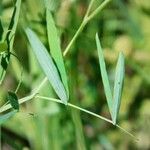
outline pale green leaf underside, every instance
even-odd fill
[[[55,91],[60,99],[66,104],[67,104],[68,98],[66,92],[66,91],[63,84],[61,80],[58,72],[56,66],[55,66],[53,61],[51,57],[47,51],[47,50],[41,42],[37,36],[31,29],[27,28],[26,31],[26,33],[32,48],[34,53],[35,54],[40,65],[48,79],[52,86]]]
[[[12,111],[6,114],[2,115],[0,115],[0,126],[2,124],[14,115],[17,111],[15,110],[13,111]]]
[[[50,52],[56,64],[61,76],[61,78],[67,92],[67,96],[69,97],[69,91],[68,87],[67,76],[64,63],[61,49],[60,45],[60,41],[56,27],[52,16],[50,10],[49,11],[47,7],[46,9],[46,14],[47,28],[48,40],[50,48]]]
[[[112,94],[111,90],[108,77],[106,69],[106,67],[103,54],[102,49],[98,35],[97,33],[96,35],[96,43],[97,47],[98,55],[100,66],[101,73],[103,85],[104,85],[104,89],[106,96],[106,98],[108,105],[111,116],[112,118],[112,109],[113,105],[112,100],[113,98],[111,92]]]
[[[115,77],[114,87],[113,98],[113,111],[112,109],[113,113],[113,123],[116,124],[117,117],[119,113],[119,111],[121,100],[122,90],[123,86],[124,74],[125,70],[124,72],[125,68],[124,70],[124,57],[123,53],[119,53],[119,57],[117,63]]]
[[[99,60],[101,73],[103,85],[104,85],[104,89],[106,96],[107,101],[109,109],[113,122],[113,124],[116,124],[118,114],[119,114],[120,105],[121,101],[122,89],[123,88],[124,72],[125,68],[124,67],[124,56],[122,52],[119,53],[119,57],[117,62],[115,78],[114,85],[114,89],[113,94],[111,90],[109,81],[108,76],[106,69],[105,61],[104,58],[101,46],[100,41],[97,34],[96,35],[96,41],[98,53]]]

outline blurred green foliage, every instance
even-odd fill
[[[121,150],[132,149],[137,149],[148,150],[150,147],[150,79],[150,26],[150,4],[149,0],[112,0],[112,2],[95,18],[86,26],[69,52],[65,60],[66,69],[69,81],[71,95],[70,100],[71,102],[108,118],[110,117],[108,110],[100,73],[94,33],[98,32],[101,38],[102,44],[104,51],[109,77],[112,83],[114,79],[114,73],[117,56],[120,50],[124,52],[126,61],[126,69],[124,86],[121,106],[119,118],[119,124],[126,129],[134,134],[140,140],[136,142],[131,138],[120,130],[105,122],[81,112],[49,101],[34,99],[22,105],[19,112],[12,119],[8,121],[1,127],[2,149],[24,149],[47,150],[51,149],[55,150],[64,149],[69,149],[73,150],[80,149],[98,150],[102,149],[110,150],[117,149]],[[8,68],[4,82],[0,87],[0,103],[1,107],[6,102],[7,90],[14,91],[19,83],[21,71],[20,65],[24,67],[22,83],[17,94],[19,98],[29,95],[32,89],[42,80],[44,76],[28,43],[23,29],[27,26],[33,29],[48,48],[48,44],[46,30],[46,21],[44,5],[44,0],[22,0],[20,16],[15,37],[14,52],[18,57],[22,64],[12,55]],[[78,28],[84,16],[90,0],[46,0],[48,7],[52,10],[61,38],[61,46],[64,50],[69,42]],[[0,17],[5,30],[7,29],[14,7],[14,1],[10,0],[0,0]],[[55,97],[55,94],[48,83],[40,92],[41,95]],[[96,1],[94,8],[103,1]]]

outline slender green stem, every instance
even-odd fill
[[[85,109],[70,103],[67,103],[67,106],[77,109],[83,112],[85,112],[91,115],[103,120],[112,124],[114,123],[110,120],[104,117],[94,113]],[[38,98],[48,100],[59,103],[64,104],[61,100],[53,98],[41,96],[38,96],[37,94],[36,98]]]
[[[22,81],[23,77],[22,79],[23,73],[23,69],[22,67],[20,79],[16,89],[15,92],[16,93],[17,93],[21,85]]]
[[[30,95],[23,98],[19,99],[19,104],[21,104],[34,98],[38,98],[48,100],[59,103],[64,105],[64,104],[61,100],[53,98],[46,97],[42,96],[37,96],[35,95],[39,93],[38,92],[43,86],[47,80],[48,79],[44,80],[45,81],[41,83],[39,87],[35,90],[33,94]],[[113,122],[111,120],[97,114],[92,112],[80,107],[70,103],[68,103],[67,106],[69,106],[73,108],[77,109],[83,112],[87,113],[100,119],[112,124],[113,125]],[[115,125],[114,126],[115,126],[122,130],[125,133],[132,137],[137,141],[139,141],[139,139],[138,139],[132,134],[117,124]],[[12,108],[10,104],[9,104],[5,105],[6,106],[0,108],[0,113],[1,113],[8,110]]]
[[[98,15],[98,13],[102,11],[111,0],[105,0],[95,11],[94,10],[90,16],[88,16],[87,21],[88,19],[87,23],[88,22],[92,19],[97,15]]]
[[[85,20],[87,18],[90,12],[92,7],[95,0],[91,0],[87,10],[85,15],[84,18]]]
[[[140,140],[138,139],[132,134],[117,124],[115,126],[117,127],[124,132],[134,138],[135,138],[136,142],[138,142]]]
[[[85,21],[84,19],[77,31],[68,45],[65,50],[63,54],[63,56],[67,56],[66,55],[72,46],[73,44],[76,40],[79,35],[80,34],[87,23],[86,19]]]
[[[19,104],[21,104],[34,98],[35,96],[35,94],[31,94],[31,95],[25,97],[18,100],[19,102]],[[13,107],[9,104],[5,105],[0,108],[0,113],[4,112],[12,108]]]
[[[86,25],[90,20],[91,22],[91,18],[92,20],[99,12],[103,10],[103,8],[112,0],[106,0],[93,12],[92,13],[90,16],[88,16],[92,6],[94,2],[94,0],[92,0],[89,6],[85,16],[80,26],[70,42],[64,51],[63,56],[67,56],[66,55],[76,40],[77,38],[83,30]]]
[[[37,95],[35,94],[39,94],[38,93],[42,87],[43,87],[47,80],[47,78],[44,78],[44,79],[37,88],[36,88],[32,91],[31,95],[25,97],[18,100],[19,102],[19,104],[21,104],[32,99]],[[13,107],[9,104],[5,105],[3,105],[0,109],[0,113],[1,113],[8,110],[12,108]]]
[[[125,133],[132,137],[133,138],[137,141],[139,141],[139,139],[138,139],[132,134],[117,124],[115,125],[113,124],[112,120],[106,118],[102,116],[97,114],[85,109],[70,103],[68,103],[67,106],[74,108],[86,113],[98,118],[112,124],[113,125],[119,128],[121,130]],[[38,96],[38,95],[34,98],[45,99],[43,100],[48,100],[59,103],[64,105],[64,104],[61,100],[53,98],[42,96]]]

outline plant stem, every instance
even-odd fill
[[[84,18],[80,26],[70,42],[64,51],[63,56],[67,56],[66,55],[76,40],[77,38],[83,30],[86,25],[90,20],[91,22],[91,18],[92,20],[97,14],[103,10],[103,8],[112,0],[105,0],[95,11],[94,10],[90,16],[88,16],[92,6],[94,2],[94,0],[91,0],[91,1],[88,8]]]
[[[87,18],[91,10],[93,4],[95,0],[91,0],[87,10],[85,15],[84,18],[85,20]]]
[[[95,11],[94,10],[90,16],[88,16],[87,20],[88,22],[92,19],[97,15],[98,15],[98,13],[102,11],[111,0],[105,0]]]
[[[132,134],[117,124],[115,126],[117,127],[124,132],[130,136],[134,138],[135,138],[136,142],[138,142],[140,140],[138,139]]]
[[[114,123],[110,120],[104,117],[94,113],[85,109],[70,103],[67,103],[67,106],[77,109],[81,111],[89,114],[103,120],[112,124]],[[48,100],[59,103],[64,104],[61,100],[53,98],[51,98],[43,96],[37,96],[34,98],[38,98]]]
[[[115,125],[113,124],[112,120],[106,118],[102,116],[97,114],[85,109],[70,103],[68,103],[67,106],[74,108],[86,113],[98,118],[107,122],[110,123],[118,128],[123,131],[123,132],[127,134],[133,138],[134,138],[136,142],[140,140],[138,139],[132,134],[117,124]],[[34,98],[45,99],[43,100],[48,100],[59,103],[64,105],[64,104],[61,100],[53,98],[42,96],[37,96]]]
[[[87,23],[86,19],[85,21],[84,19],[77,31],[68,45],[65,50],[63,54],[63,56],[67,56],[66,55],[76,40],[79,35],[80,34]]]
[[[25,97],[18,100],[19,102],[19,104],[21,104],[32,99],[37,95],[35,94],[39,94],[38,93],[42,87],[43,87],[47,80],[47,78],[44,78],[44,79],[37,88],[36,88],[32,91],[31,95]],[[1,113],[8,110],[12,108],[13,107],[9,104],[5,105],[3,105],[0,109],[0,113]]]
[[[132,134],[120,126],[118,124],[114,125],[112,121],[104,117],[92,112],[80,107],[70,103],[68,103],[67,106],[69,106],[73,108],[77,109],[81,111],[89,114],[96,117],[109,123],[110,123],[115,126],[122,130],[122,131],[135,139],[137,143],[140,140],[138,139]],[[44,79],[44,83],[43,81],[37,89],[36,89],[34,93],[26,97],[19,99],[19,104],[21,104],[34,98],[38,98],[48,100],[59,103],[64,105],[64,104],[61,100],[53,98],[46,97],[42,96],[36,96],[36,95],[38,92],[43,86],[47,79],[45,81]],[[11,108],[12,108],[10,104],[9,104],[5,105],[6,106],[0,108],[0,113],[1,113],[10,109]]]

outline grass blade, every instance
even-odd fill
[[[17,111],[15,110],[8,113],[3,115],[0,115],[0,125],[3,124],[3,123],[14,115],[15,115]]]
[[[125,68],[124,67],[124,57],[123,53],[119,53],[119,57],[117,63],[115,77],[114,89],[113,96],[113,111],[112,109],[113,113],[113,124],[116,124],[116,122],[119,111],[121,100],[122,91],[123,85]]]
[[[51,57],[47,51],[47,50],[41,42],[37,36],[31,29],[27,28],[26,31],[27,36],[32,47],[33,51],[35,54],[38,60],[38,61],[47,77],[56,93],[57,93],[58,97],[62,100],[64,104],[67,104],[68,97],[67,96],[66,91],[63,84],[61,80],[58,72],[56,67],[53,62]]]
[[[61,78],[67,92],[67,96],[69,97],[69,92],[67,80],[67,76],[64,63],[61,49],[60,44],[60,40],[57,33],[58,33],[56,27],[51,13],[49,9],[47,7],[46,9],[46,14],[47,28],[48,40],[50,48],[50,51],[53,58],[56,64],[61,76]]]
[[[101,73],[103,85],[104,85],[104,90],[105,92],[108,105],[111,116],[112,118],[112,109],[113,105],[112,100],[112,94],[109,82],[108,76],[107,74],[105,62],[103,54],[102,49],[98,35],[97,33],[96,35],[96,42],[98,54],[100,66]]]

